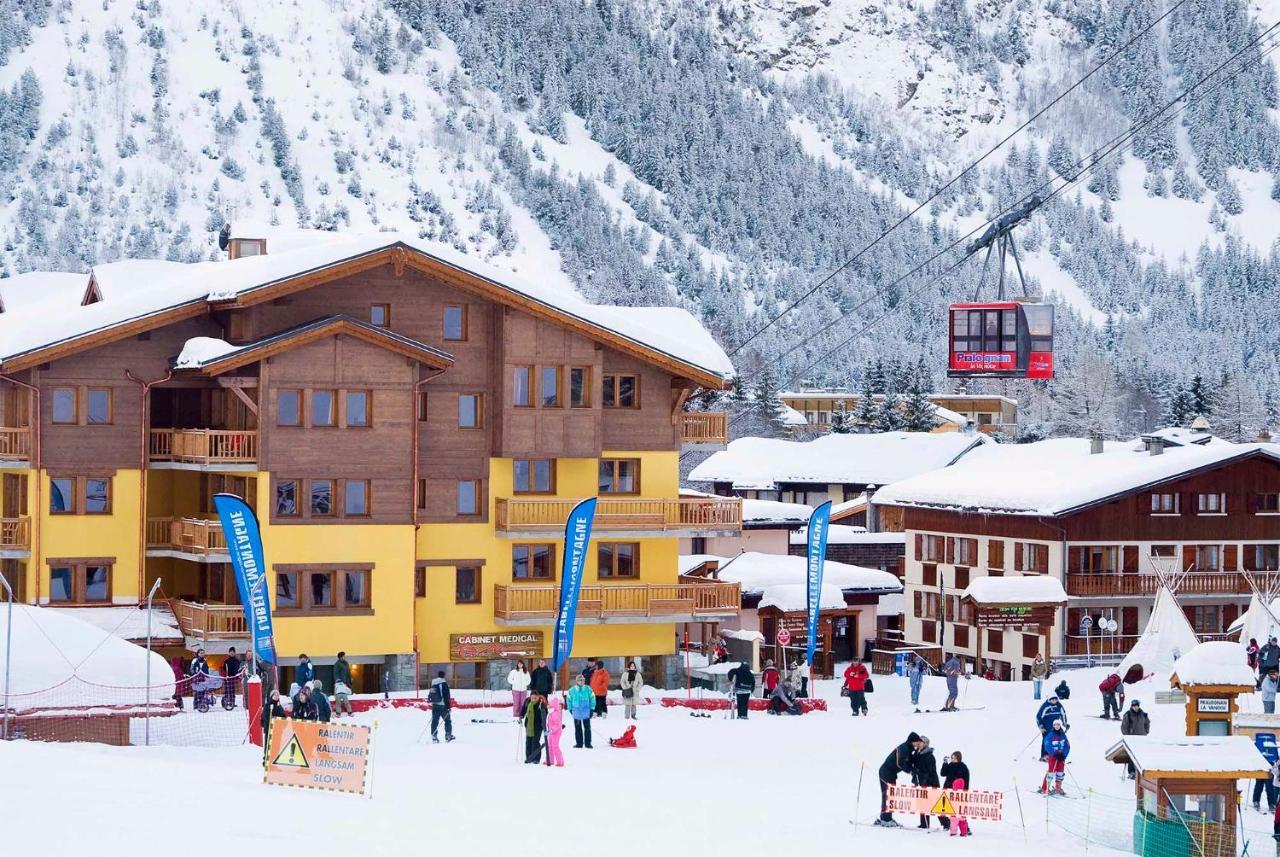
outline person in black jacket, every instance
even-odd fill
[[[911,756],[912,778],[912,784],[924,788],[938,788],[940,784],[936,759],[927,737],[919,736],[919,745]],[[918,827],[922,829],[928,829],[930,816],[926,813],[921,813]]]
[[[446,742],[452,742],[454,738],[451,719],[451,693],[443,670],[439,670],[436,677],[432,681],[428,696],[431,707],[431,720],[430,729],[433,743],[439,743],[437,734],[440,721],[444,721]]]
[[[945,761],[940,770],[943,788],[949,789],[956,788],[969,788],[970,774],[966,764],[962,760],[962,754],[957,750]],[[950,830],[951,819],[947,816],[940,816],[940,823],[944,829]]]
[[[302,720],[317,720],[316,708],[311,701],[310,686],[302,686],[293,698],[291,715],[293,719]]]
[[[731,683],[733,693],[736,699],[736,705],[737,719],[748,720],[748,704],[755,685],[754,676],[749,666],[745,663],[741,663],[736,667],[729,671],[727,675]]]
[[[237,654],[235,647],[231,647],[222,665],[222,670],[224,678],[223,699],[223,707],[228,710],[235,709],[235,698],[242,668],[242,663]]]
[[[916,749],[922,746],[921,737],[915,732],[911,732],[903,743],[897,746],[886,758],[878,770],[882,800],[880,816],[874,824],[878,826],[891,827],[899,826],[887,809],[888,787],[897,782],[897,776],[901,772],[910,774],[914,772],[912,756]]]
[[[541,693],[534,691],[526,701],[522,714],[523,726],[526,738],[525,745],[525,764],[540,764],[542,755],[542,736],[546,726],[547,706],[545,698]]]
[[[260,720],[263,731],[263,751],[265,760],[270,747],[270,741],[271,723],[273,719],[286,717],[286,713],[282,704],[279,691],[273,689],[269,697],[262,707],[260,715]]]
[[[538,693],[545,697],[553,692],[554,677],[552,671],[547,667],[545,659],[538,660],[538,665],[532,672],[530,678],[530,691]]]

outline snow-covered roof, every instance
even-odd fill
[[[1106,442],[1102,453],[1091,454],[1089,439],[1061,438],[1026,444],[987,444],[971,452],[953,466],[897,482],[878,491],[873,502],[880,505],[938,507],[1006,514],[1057,516],[1198,471],[1254,455],[1264,455],[1280,462],[1280,448],[1269,444],[1226,444],[1177,447],[1155,456],[1135,448],[1132,443]]]
[[[1126,736],[1107,750],[1106,759],[1114,761],[1126,759],[1132,762],[1139,771],[1145,773],[1169,773],[1180,772],[1203,773],[1222,773],[1239,772],[1265,774],[1269,772],[1269,766],[1250,738],[1243,736],[1193,736],[1169,738],[1146,736]]]
[[[739,629],[723,630],[720,635],[729,638],[746,641],[764,641],[764,637],[762,633],[755,630]]]
[[[1198,640],[1185,615],[1168,589],[1161,587],[1157,592],[1150,616],[1142,634],[1121,662],[1117,671],[1124,676],[1134,664],[1139,666],[1144,677],[1155,674],[1166,675],[1175,669],[1182,656],[1198,645]]]
[[[722,564],[728,561],[726,558],[716,555],[698,554],[690,554],[678,556],[678,573],[685,574],[703,565],[708,562],[716,562]]]
[[[79,305],[89,280],[88,274],[57,272],[30,272],[0,279],[0,306],[6,312],[15,312],[45,301],[49,295],[56,295],[65,302],[65,309],[69,310]]]
[[[758,607],[774,607],[785,612],[803,611],[808,609],[807,585],[799,583],[769,585],[763,589]],[[824,582],[819,595],[819,609],[840,609],[846,607],[842,591],[839,587]]]
[[[174,691],[172,670],[164,657],[60,610],[23,605],[13,605],[13,627],[9,629],[8,610],[0,610],[0,663],[4,660],[8,634],[12,632],[12,652],[10,682],[10,707],[19,712],[41,709],[70,709],[86,707],[130,706],[148,703],[163,705],[170,701]],[[151,687],[149,695],[146,689],[146,668],[148,656],[151,662]]]
[[[734,374],[732,362],[699,321],[684,309],[665,307],[625,307],[590,304],[580,296],[538,278],[536,271],[522,275],[503,270],[445,244],[395,232],[347,233],[317,233],[314,241],[277,242],[268,234],[268,254],[214,262],[185,263],[143,259],[96,265],[91,272],[104,296],[102,301],[84,307],[78,305],[88,281],[82,274],[78,286],[68,276],[48,277],[36,298],[0,315],[0,362],[37,349],[191,304],[231,301],[265,287],[386,250],[400,247],[482,280],[518,298],[568,316],[694,368],[728,379]]]
[[[1166,427],[1144,434],[1138,439],[1138,443],[1144,443],[1144,439],[1150,437],[1157,437],[1162,439],[1168,447],[1172,447],[1192,445],[1201,446],[1230,444],[1231,442],[1215,436],[1208,432],[1182,427]]]
[[[136,642],[146,641],[147,633],[147,611],[136,606],[117,605],[105,607],[49,607],[44,609],[50,612],[68,616],[87,623],[127,641]],[[183,641],[183,635],[176,617],[166,602],[158,601],[153,608],[151,620],[151,631],[153,646],[159,641]]]
[[[1175,664],[1171,681],[1178,687],[1197,685],[1234,685],[1254,687],[1254,672],[1248,664],[1244,645],[1229,641],[1209,641],[1201,643],[1185,653]]]
[[[721,558],[718,579],[723,582],[740,583],[744,594],[759,595],[769,586],[792,584],[804,584],[807,579],[807,563],[805,557],[749,552],[744,552],[735,557]],[[845,591],[880,592],[901,592],[902,585],[896,576],[887,572],[829,560],[825,560],[823,582]],[[684,557],[680,566],[684,567]]]
[[[813,508],[807,505],[768,500],[746,499],[743,502],[742,518],[744,526],[760,527],[764,525],[777,524],[793,526],[807,524],[812,514]]]
[[[867,493],[863,492],[853,498],[840,503],[834,504],[831,509],[831,514],[833,519],[839,516],[849,514],[865,511],[869,501]]]
[[[863,527],[832,524],[828,529],[828,545],[837,544],[905,544],[906,533],[900,532],[878,532],[868,533]],[[805,532],[801,530],[792,532],[789,538],[790,544],[801,545],[806,544]]]
[[[173,365],[174,369],[194,369],[213,360],[223,357],[240,350],[241,348],[221,339],[209,337],[195,337],[187,340]]]
[[[984,576],[973,579],[963,593],[963,597],[967,597],[980,604],[1055,604],[1060,605],[1068,603],[1068,597],[1060,581],[1055,577],[1047,575],[1029,575],[1025,576]]]
[[[798,411],[784,404],[782,404],[779,410],[779,421],[785,427],[804,427],[808,425],[808,421],[806,417]]]
[[[837,401],[855,398],[860,398],[860,393],[846,390],[817,389],[813,390],[800,389],[783,391],[778,394],[779,398],[786,399],[804,399]],[[998,401],[1014,405],[1018,404],[1017,400],[1002,395],[974,393],[939,393],[927,393],[927,398],[931,400],[982,401]],[[884,398],[879,393],[875,398]]]
[[[695,467],[688,477],[692,482],[729,482],[737,490],[775,490],[779,483],[807,483],[828,484],[847,483],[884,485],[950,465],[975,447],[991,445],[985,436],[960,433],[889,432],[868,434],[831,434],[807,441],[752,437],[741,438],[730,442],[727,449],[715,453]]]

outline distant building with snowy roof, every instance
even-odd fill
[[[1024,445],[985,445],[954,465],[894,483],[876,493],[875,503],[901,508],[906,536],[906,637],[912,642],[935,643],[976,658],[979,641],[958,594],[982,575],[1050,575],[1059,578],[1070,600],[1057,614],[1048,656],[1121,655],[1136,642],[1153,606],[1161,574],[1178,574],[1178,600],[1200,639],[1223,635],[1247,605],[1251,592],[1247,576],[1280,574],[1280,448],[1272,444],[1182,443],[1174,446],[1137,439],[1123,442],[1055,439]],[[1037,628],[985,630],[984,659],[1002,676],[1024,677],[1041,645]],[[1102,619],[1115,619],[1116,634],[1099,633]]]
[[[981,393],[931,393],[926,397],[935,407],[938,420],[934,432],[953,432],[972,427],[985,434],[1003,433],[1011,438],[1016,432],[1018,415],[1018,401],[1005,396]],[[824,433],[831,431],[839,414],[843,414],[852,421],[860,406],[861,394],[844,390],[803,387],[780,392],[779,399],[791,410],[799,415],[800,421],[789,420],[786,424],[788,428],[799,431]],[[883,402],[883,395],[875,395],[872,401]]]

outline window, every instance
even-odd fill
[[[414,585],[414,595],[419,598],[426,597],[426,567],[419,567],[415,568]]]
[[[1114,574],[1119,573],[1120,549],[1116,546],[1082,546],[1071,548],[1076,571],[1087,574]]]
[[[513,370],[513,407],[532,407],[532,366],[516,366]]]
[[[425,509],[427,506],[426,497],[427,499],[427,486],[428,484],[426,479],[417,479],[417,488],[416,501],[418,509]]]
[[[77,396],[75,388],[58,387],[52,390],[51,419],[54,424],[74,424],[78,423],[77,412]]]
[[[278,426],[301,426],[301,391],[292,389],[283,389],[276,392],[276,413]]]
[[[1150,495],[1151,514],[1171,514],[1175,515],[1179,513],[1179,495],[1176,493],[1154,493]]]
[[[333,503],[333,493],[334,485],[333,480],[323,479],[314,479],[309,481],[310,510],[311,516],[331,516],[336,512]]]
[[[514,459],[513,464],[513,486],[515,493],[552,493],[554,489],[554,461],[550,459]]]
[[[75,501],[75,478],[51,478],[50,510],[51,514],[74,514],[76,510]]]
[[[1200,571],[1219,571],[1221,568],[1220,562],[1221,556],[1220,546],[1216,545],[1199,545],[1195,547],[1196,569]]]
[[[1280,571],[1280,544],[1257,544],[1250,546],[1245,546],[1246,557],[1252,556],[1252,567],[1248,570],[1263,571]]]
[[[84,478],[85,492],[84,513],[89,514],[107,514],[111,512],[110,494],[111,478],[93,477]]]
[[[310,396],[310,422],[313,427],[331,427],[336,426],[336,416],[335,412],[336,396],[335,392],[331,390],[312,390]]]
[[[1198,514],[1224,514],[1226,507],[1226,497],[1225,493],[1201,493],[1197,495],[1197,510]]]
[[[639,574],[639,561],[640,545],[636,543],[612,543],[600,542],[597,549],[598,575],[601,579],[624,578],[637,578]]]
[[[559,366],[542,366],[539,371],[539,399],[541,407],[561,407],[561,394],[560,389],[561,371]]]
[[[547,580],[554,579],[554,564],[555,546],[550,544],[517,544],[512,547],[512,575],[514,580]]]
[[[635,494],[639,492],[639,473],[640,463],[638,459],[600,459],[599,464],[598,493]]]
[[[1048,573],[1048,545],[1035,543],[1017,542],[1015,546],[1015,570],[1043,574]]]
[[[480,489],[478,480],[460,480],[457,484],[457,515],[478,515],[480,511],[479,506]]]
[[[1216,605],[1192,606],[1190,619],[1194,630],[1197,634],[1211,633],[1218,633],[1222,632],[1221,623],[1221,607]]]
[[[1168,545],[1152,544],[1150,550],[1150,556],[1154,558],[1163,559],[1171,559],[1176,557],[1176,545]]]
[[[349,427],[368,427],[371,421],[370,416],[370,401],[371,395],[369,391],[359,390],[357,391],[346,391],[344,395],[345,425]]]
[[[343,514],[347,517],[364,517],[370,515],[369,504],[370,483],[366,480],[345,480],[343,484]]]
[[[570,408],[590,408],[590,370],[586,367],[571,367],[570,372]]]
[[[110,563],[99,560],[52,560],[50,567],[50,601],[55,602],[78,603],[99,603],[111,601],[111,579],[112,567]]]
[[[1268,493],[1257,494],[1255,502],[1255,511],[1259,514],[1280,514],[1280,493],[1272,492]]]
[[[482,399],[481,394],[459,394],[458,399],[458,427],[466,429],[481,429],[483,420]]]
[[[639,378],[635,375],[606,374],[603,378],[602,387],[602,406],[606,408],[635,408],[639,406]]]
[[[467,339],[467,332],[468,318],[467,307],[463,305],[448,305],[444,307],[443,320],[443,339],[449,341],[462,341]]]
[[[298,573],[277,573],[276,600],[276,609],[281,610],[297,609],[299,605],[298,598]]]
[[[976,563],[977,547],[977,543],[976,539],[968,538],[955,538],[953,550],[954,554],[952,558],[953,564],[959,566],[971,566]]]
[[[89,388],[86,392],[86,417],[88,425],[106,425],[112,423],[112,394],[110,389],[104,388]]]
[[[343,583],[343,606],[347,608],[368,608],[371,602],[370,583],[370,571],[346,571],[342,573]]]
[[[479,568],[471,566],[458,566],[455,571],[455,602],[459,604],[480,604],[481,598],[480,577],[481,573]]]
[[[936,535],[923,535],[918,541],[918,561],[934,563],[943,561],[945,546],[944,537]]]
[[[299,515],[298,493],[299,485],[297,480],[287,479],[277,480],[276,488],[275,513],[278,516],[290,517]]]
[[[374,326],[385,328],[389,328],[391,324],[391,308],[389,303],[375,303],[370,305],[370,324]]]
[[[307,604],[309,608],[329,608],[334,606],[333,573],[316,571],[305,573],[308,585]]]

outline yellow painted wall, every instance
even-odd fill
[[[114,602],[122,604],[135,603],[139,600],[140,474],[138,470],[116,470],[112,483],[111,505],[112,513],[108,515],[55,515],[48,513],[51,490],[48,471],[41,471],[41,495],[38,509],[33,492],[30,509],[40,516],[40,557],[33,557],[34,573],[39,575],[39,588],[41,603],[47,602],[50,584],[47,558],[115,557],[112,575],[112,597]],[[28,578],[29,593],[34,592]]]

